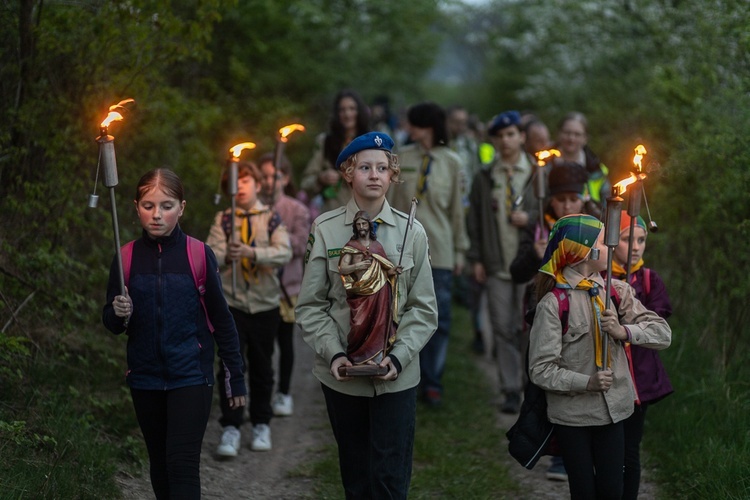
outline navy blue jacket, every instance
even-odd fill
[[[236,327],[223,295],[216,257],[210,247],[205,246],[207,275],[205,301],[215,332],[211,335],[189,265],[186,247],[187,237],[177,225],[170,236],[153,240],[146,233],[134,243],[128,290],[133,303],[133,312],[126,330],[123,318],[116,317],[112,304],[114,297],[120,294],[117,262],[113,258],[107,290],[107,302],[103,310],[103,324],[114,334],[127,333],[127,382],[131,388],[146,390],[166,390],[204,384],[213,385],[214,338],[218,346],[218,353],[223,365],[225,376],[221,383],[228,397],[246,395],[243,364]]]

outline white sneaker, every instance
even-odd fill
[[[217,455],[227,457],[233,457],[237,456],[240,446],[241,433],[236,427],[229,425],[231,426],[224,427],[220,443],[218,446],[216,451]]]
[[[281,393],[276,393],[273,399],[272,404],[273,412],[275,416],[291,416],[293,413],[293,401],[291,396]]]
[[[251,446],[251,450],[256,451],[266,451],[271,450],[272,446],[271,441],[271,432],[268,424],[260,424],[253,426],[252,430],[253,436]]]

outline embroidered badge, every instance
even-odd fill
[[[379,136],[375,136],[374,141],[377,147],[381,147],[382,143],[383,143],[383,139]]]
[[[328,250],[328,257],[329,259],[333,258],[337,258],[340,257],[341,253],[341,248],[334,248]]]

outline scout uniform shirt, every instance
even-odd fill
[[[316,357],[313,373],[325,385],[341,393],[358,396],[373,396],[377,394],[397,392],[417,386],[420,377],[419,352],[437,328],[437,308],[429,260],[427,239],[422,225],[416,220],[408,232],[405,247],[402,248],[408,219],[407,215],[394,209],[385,200],[381,213],[371,216],[373,221],[378,221],[376,230],[377,240],[383,247],[389,260],[398,266],[400,258],[403,271],[398,277],[397,295],[398,311],[396,340],[389,354],[397,359],[403,369],[396,380],[386,381],[362,377],[340,383],[330,373],[330,365],[334,355],[346,352],[348,334],[350,327],[350,311],[338,266],[341,250],[353,236],[353,218],[359,209],[352,198],[347,205],[321,215],[313,222],[305,256],[305,269],[296,311],[297,324],[301,327],[304,340],[315,350]]]
[[[229,306],[249,314],[267,311],[279,307],[280,295],[279,279],[277,269],[290,261],[292,254],[288,233],[278,214],[259,201],[249,212],[250,233],[256,258],[248,273],[244,272],[241,262],[237,261],[237,285],[234,298],[232,292],[232,265],[226,262],[228,243],[227,230],[231,231],[231,220],[230,228],[226,228],[227,220],[224,215],[232,209],[217,213],[206,242],[215,253],[221,269],[223,290]],[[243,217],[235,215],[234,225],[236,241],[242,242],[241,230]]]
[[[506,280],[511,280],[510,267],[518,252],[521,231],[522,229],[512,225],[509,220],[511,206],[521,193],[526,197],[533,196],[532,193],[524,193],[524,189],[532,171],[532,165],[527,154],[522,153],[516,165],[507,165],[503,163],[501,158],[498,158],[491,168],[491,175],[493,183],[492,198],[492,204],[498,208],[495,213],[499,237],[499,242],[503,255],[504,269],[498,271],[495,277]]]
[[[403,182],[391,186],[387,196],[393,207],[408,213],[412,198],[416,196],[420,203],[417,210],[417,219],[422,223],[430,241],[431,264],[433,268],[453,270],[457,264],[463,265],[465,253],[468,249],[469,243],[465,227],[465,215],[462,199],[462,164],[459,156],[447,147],[437,146],[428,151],[431,159],[427,167],[425,160],[425,152],[417,143],[402,147],[398,152],[401,169],[400,178]]]

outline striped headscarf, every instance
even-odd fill
[[[603,223],[593,216],[581,214],[575,214],[560,218],[554,225],[551,231],[543,260],[539,271],[547,274],[555,278],[559,283],[562,277],[562,269],[566,266],[578,263],[585,259],[595,244],[603,227]]]

